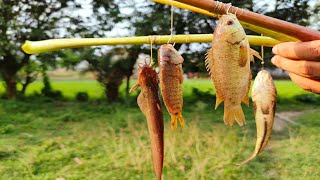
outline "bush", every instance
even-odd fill
[[[63,96],[61,91],[59,90],[48,90],[44,88],[41,90],[41,93],[46,97],[48,97],[56,99],[61,99]]]
[[[78,92],[76,95],[76,100],[82,102],[87,102],[89,100],[89,96],[87,92]]]
[[[314,104],[319,104],[320,102],[320,100],[317,95],[313,94],[301,94],[303,95],[299,95],[295,97],[296,100],[303,103]]]
[[[7,134],[12,133],[15,129],[14,125],[10,124],[9,124],[5,126],[0,129],[0,133],[3,134]]]
[[[204,92],[197,88],[192,88],[192,96],[196,98],[197,100],[201,100],[202,101],[207,102],[207,101],[212,99],[215,100],[215,96],[212,94],[211,94],[209,90]]]

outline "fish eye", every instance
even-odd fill
[[[231,25],[235,22],[233,20],[229,20],[227,23],[227,25]]]

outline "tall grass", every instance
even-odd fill
[[[79,103],[72,101],[57,101],[39,97],[32,97],[19,100],[0,100],[0,179],[54,179],[58,178],[73,179],[154,179],[152,168],[149,144],[149,137],[145,119],[135,103],[123,104],[118,103],[110,104],[103,101],[92,101]],[[285,100],[298,95],[301,91],[294,85],[286,81],[277,82],[280,99],[277,109],[295,111],[308,110],[296,120],[296,124],[291,124],[280,132],[274,132],[266,150],[254,160],[248,164],[237,168],[235,164],[245,159],[252,153],[255,143],[255,126],[252,107],[243,107],[247,121],[247,126],[241,128],[236,125],[232,128],[225,126],[222,119],[224,110],[221,106],[217,111],[213,110],[214,101],[212,82],[205,80],[196,81],[187,81],[185,85],[185,93],[184,116],[186,120],[186,127],[174,131],[170,129],[169,116],[164,108],[165,126],[165,144],[164,179],[318,179],[320,175],[320,169],[318,165],[320,161],[318,150],[319,146],[320,110],[317,104],[303,103],[293,100]],[[83,82],[58,82],[54,87],[62,89],[64,94],[78,91]],[[92,82],[87,82],[87,91],[97,93]],[[282,89],[291,89],[290,92],[282,94]],[[202,92],[197,92],[191,88],[198,88]]]

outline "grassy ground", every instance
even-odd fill
[[[83,91],[88,93],[91,99],[97,99],[103,97],[103,89],[100,84],[96,81],[90,80],[81,80],[77,81],[71,80],[62,80],[60,81],[53,81],[52,83],[53,89],[62,91],[63,95],[67,98],[74,99],[77,92]],[[209,91],[210,94],[214,94],[213,86],[211,80],[203,79],[197,80],[188,80],[184,81],[184,96],[188,96],[192,95],[192,88],[197,88],[204,92]],[[306,94],[303,90],[296,85],[289,81],[276,81],[276,85],[278,90],[278,96],[285,98],[291,98],[296,95],[301,94]],[[36,81],[28,86],[26,93],[27,95],[31,95],[36,93],[40,93],[43,87],[43,83],[40,81]],[[4,94],[4,87],[0,85],[0,94]],[[122,84],[121,88],[123,95],[125,86]],[[130,83],[133,85],[135,81]],[[18,87],[18,89],[22,87]]]
[[[109,104],[101,100],[95,100],[81,103],[73,101],[55,101],[50,99],[31,97],[14,101],[8,100],[0,100],[0,179],[54,179],[58,178],[73,179],[153,179],[149,142],[146,123],[144,117],[134,102],[136,93],[130,99],[129,103],[119,103]],[[297,118],[294,124],[290,125],[280,132],[274,133],[266,151],[257,158],[247,165],[235,168],[234,164],[243,160],[252,153],[255,143],[255,125],[252,108],[243,107],[247,120],[247,126],[240,128],[236,125],[232,128],[224,126],[222,118],[224,110],[220,107],[217,111],[213,110],[214,99],[211,81],[205,80],[185,81],[185,92],[184,116],[186,120],[186,127],[173,132],[168,123],[169,115],[165,112],[165,154],[164,179],[313,179],[320,179],[320,160],[319,151],[320,109],[315,96],[302,96],[305,103],[297,101],[295,97],[304,92],[289,81],[276,81],[279,95],[278,111],[306,111],[303,115]],[[69,100],[73,98],[76,91],[87,91],[92,99],[98,99],[103,92],[99,85],[93,81],[80,82],[70,81],[53,82],[54,89],[60,89]],[[32,84],[28,90],[27,94],[31,94],[35,91],[39,91],[41,82]]]

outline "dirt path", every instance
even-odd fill
[[[295,120],[300,116],[311,111],[307,110],[309,111],[291,112],[293,111],[280,112],[275,114],[275,119],[273,129],[275,132],[279,132],[283,130],[285,128],[290,124],[295,124]]]

